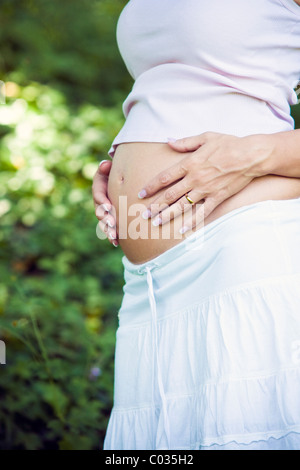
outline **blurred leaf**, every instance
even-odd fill
[[[0,106],[0,118],[10,123],[0,144],[0,338],[5,340],[7,348],[7,366],[0,368],[0,449],[99,449],[102,444],[113,397],[113,363],[117,315],[122,296],[122,252],[114,249],[107,241],[100,241],[96,235],[96,224],[91,193],[91,177],[99,160],[105,157],[112,138],[122,124],[120,105],[115,109],[83,104],[75,108],[67,103],[63,94],[35,81],[24,86],[18,85],[18,97],[8,99],[6,105]],[[102,373],[97,377],[91,376],[91,370],[96,367]]]

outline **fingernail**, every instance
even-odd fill
[[[110,239],[112,240],[116,240],[116,237],[114,236],[109,232],[109,234],[108,234]]]
[[[176,142],[177,139],[176,139],[172,137],[168,137],[167,139],[169,143],[170,142],[172,143]]]
[[[189,227],[185,226],[183,227],[179,230],[180,234],[183,234],[189,230]]]
[[[113,243],[112,243],[114,247],[118,247],[118,242],[117,241],[113,241]]]
[[[142,218],[146,220],[150,218],[151,216],[151,212],[148,208],[146,211],[142,213]]]
[[[114,228],[114,224],[109,220],[108,222],[107,220],[107,223],[110,228]]]
[[[145,197],[147,194],[146,190],[142,189],[144,190],[142,190],[138,193],[138,197],[141,199]]]
[[[104,162],[108,162],[110,160],[104,160],[100,162],[99,167],[101,167],[101,166]]]
[[[110,208],[108,208],[107,204],[103,204],[103,206],[105,210],[105,211],[109,212],[110,210]]]
[[[161,224],[162,220],[161,217],[159,217],[153,221],[153,226],[157,226]]]

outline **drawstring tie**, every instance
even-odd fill
[[[167,407],[167,402],[163,384],[162,374],[159,360],[158,339],[157,314],[156,302],[155,299],[153,285],[153,281],[151,273],[151,269],[155,268],[155,265],[150,267],[148,266],[145,268],[147,273],[148,295],[150,304],[152,320],[152,328],[153,362],[153,371],[156,362],[157,373],[157,377],[159,394],[161,399],[162,407],[163,429],[166,437],[167,445],[166,449],[170,449],[170,426]],[[159,442],[161,438],[159,435]]]

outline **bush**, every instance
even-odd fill
[[[121,251],[112,247],[108,241],[100,241],[96,236],[96,222],[91,195],[91,182],[100,159],[107,158],[107,149],[122,123],[121,107],[107,109],[84,104],[77,109],[69,107],[62,93],[37,83],[22,88],[13,83],[7,83],[7,91],[10,96],[7,105],[0,107],[1,132],[0,201],[1,228],[0,241],[1,254],[0,279],[0,330],[7,349],[7,365],[0,368],[0,449],[96,449],[101,447],[109,413],[112,405],[113,371],[113,359],[117,311],[121,303],[122,283]]]
[[[19,0],[1,0],[0,9],[1,20],[0,37],[0,78],[7,81],[7,77],[16,82],[24,85],[31,81],[47,84],[64,93],[72,103],[88,102],[100,105],[110,106],[116,104],[127,92],[131,86],[132,79],[127,72],[119,53],[116,42],[116,25],[119,14],[126,3],[126,0]]]

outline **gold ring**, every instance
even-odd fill
[[[190,200],[192,199],[190,198],[189,197],[186,193],[185,196],[187,200],[190,204],[194,204],[194,201]]]

